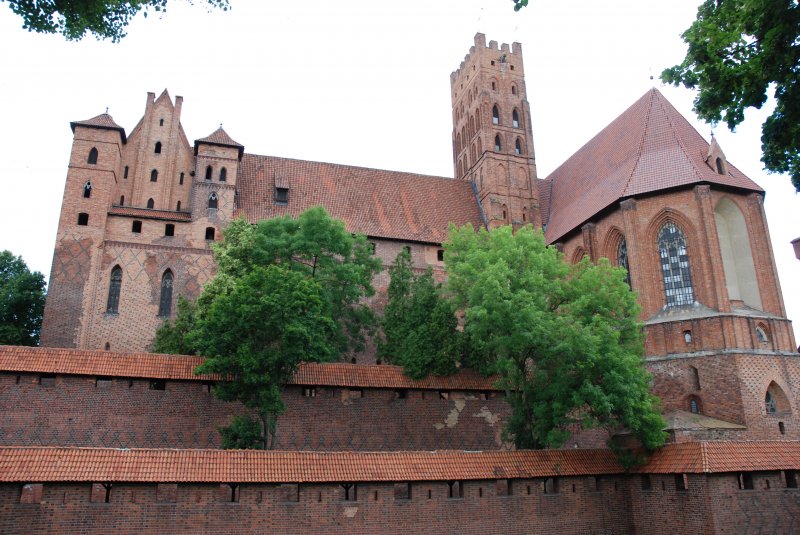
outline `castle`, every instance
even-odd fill
[[[655,88],[644,95],[546,178],[537,175],[521,45],[489,43],[481,33],[451,79],[454,179],[250,154],[221,128],[191,143],[181,127],[182,97],[148,94],[144,116],[129,134],[107,114],[70,124],[74,134],[39,349],[0,347],[0,399],[6,412],[0,431],[0,532],[97,529],[117,531],[222,531],[235,524],[243,531],[320,532],[335,528],[369,532],[620,533],[800,533],[800,364],[790,322],[786,317],[763,208],[763,190],[731,164],[716,141],[706,142]],[[637,292],[646,333],[646,362],[668,423],[669,443],[644,465],[626,472],[603,446],[605,437],[597,432],[577,432],[567,451],[508,451],[499,434],[510,411],[491,381],[466,371],[452,377],[412,381],[366,354],[358,364],[303,365],[284,391],[288,411],[280,418],[276,452],[220,452],[216,429],[244,408],[213,399],[209,391],[216,378],[193,375],[200,358],[147,354],[157,326],[174,314],[178,294],[194,299],[216,271],[210,246],[235,216],[251,221],[300,212],[321,204],[353,232],[365,233],[386,266],[406,247],[416,267],[443,271],[442,248],[449,223],[489,227],[534,225],[572,261],[605,257],[628,270],[630,287]],[[376,308],[385,303],[386,271],[376,277]]]

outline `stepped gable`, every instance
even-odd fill
[[[90,119],[70,122],[70,126],[73,133],[74,133],[76,127],[79,126],[101,129],[109,129],[118,131],[120,133],[123,143],[127,143],[127,139],[124,128],[117,124],[108,113],[104,113]]]
[[[240,165],[237,186],[239,195],[237,215],[242,215],[252,222],[285,215],[297,216],[313,206],[323,205],[332,217],[344,220],[348,231],[365,234],[371,237],[439,244],[447,240],[448,224],[463,225],[470,222],[475,228],[483,225],[478,204],[468,181],[336,164],[245,154]],[[274,200],[274,187],[288,188],[288,204],[278,206]]]
[[[0,372],[14,372],[157,379],[200,381],[220,380],[218,375],[194,375],[194,369],[204,361],[203,357],[144,353],[131,353],[38,347],[10,346],[0,346]],[[465,370],[452,376],[430,376],[420,380],[413,380],[404,375],[401,367],[389,365],[356,365],[344,363],[304,363],[297,368],[290,384],[312,386],[354,387],[365,388],[488,391],[500,390],[494,385],[498,377],[485,377],[471,370]]]
[[[732,165],[727,164],[727,174],[719,174],[706,162],[709,152],[709,144],[667,100],[657,89],[653,88],[643,96],[546,178],[553,181],[550,196],[543,199],[543,213],[548,214],[546,236],[549,243],[558,241],[570,232],[576,229],[602,210],[625,198],[692,184],[709,183],[736,189],[763,192],[761,188]]]
[[[237,148],[239,153],[239,157],[241,160],[244,150],[244,146],[233,140],[221,126],[208,136],[195,140],[194,149],[195,156],[196,154],[197,156],[199,144],[205,144]]]

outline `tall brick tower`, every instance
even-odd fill
[[[473,45],[458,70],[450,74],[454,130],[453,139],[455,178],[472,181],[488,226],[493,227],[508,224],[518,226],[530,223],[541,227],[536,171],[529,105],[527,100],[521,44],[515,42],[511,46],[491,41],[487,47],[484,34],[477,33]]]
[[[98,258],[94,251],[103,243],[109,206],[118,186],[122,148],[127,141],[124,129],[115,123],[111,116],[105,113],[88,120],[71,122],[74,137],[63,198],[42,332],[42,345],[61,347],[77,347],[80,343],[79,339],[91,297],[89,289]]]

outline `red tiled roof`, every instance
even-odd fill
[[[543,213],[548,214],[546,236],[550,243],[556,241],[620,199],[675,187],[699,183],[708,183],[761,192],[761,188],[729,163],[727,175],[720,175],[705,162],[710,146],[678,111],[654,87],[559,167],[546,179],[553,181],[552,191],[543,204]]]
[[[17,372],[120,377],[137,377],[153,379],[192,380],[218,380],[217,376],[197,376],[192,371],[204,361],[202,357],[191,356],[78,350],[38,347],[0,346],[0,371]],[[397,388],[447,390],[494,390],[495,377],[484,377],[470,370],[447,377],[434,376],[418,381],[413,380],[404,375],[401,367],[386,365],[357,365],[341,363],[331,363],[321,364],[307,363],[300,366],[295,374],[291,384],[304,385],[373,388]]]
[[[36,447],[0,447],[0,482],[43,482],[66,481],[105,482],[172,482],[245,483],[422,481],[517,479],[541,477],[624,474],[612,451],[578,449],[525,451],[341,452],[127,449]],[[800,441],[782,442],[704,442],[667,445],[653,455],[646,464],[635,469],[636,473],[726,473],[744,471],[771,471],[800,468]]]
[[[468,181],[326,163],[245,154],[240,165],[237,187],[239,194],[239,208],[237,215],[242,214],[251,222],[288,214],[296,216],[312,206],[323,205],[332,217],[343,219],[349,231],[376,237],[432,243],[441,243],[446,240],[449,222],[458,225],[470,223],[476,228],[483,225],[478,204]],[[288,205],[280,206],[274,203],[274,188],[277,180],[279,187],[289,187]]]
[[[201,143],[222,146],[228,146],[238,148],[239,154],[239,158],[241,159],[244,150],[244,146],[233,140],[221,126],[218,129],[208,136],[195,140],[195,155],[197,154],[198,146]]]
[[[0,447],[0,482],[43,482],[66,481],[109,482],[169,482],[252,483],[325,482],[430,481],[498,479],[621,473],[621,469],[610,450],[563,450],[474,452],[452,451],[424,452],[333,452],[226,450],[170,450],[25,447]]]
[[[150,219],[173,221],[191,221],[191,214],[187,212],[180,212],[123,206],[112,206],[108,213],[112,215]]]
[[[87,120],[70,122],[71,128],[74,134],[76,126],[82,126],[91,128],[110,129],[117,130],[121,135],[124,144],[127,140],[126,135],[123,127],[118,125],[109,114],[104,113]]]

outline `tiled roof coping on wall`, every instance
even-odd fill
[[[205,381],[219,380],[219,376],[207,375],[195,375],[193,371],[205,359],[194,356],[114,352],[38,347],[0,346],[0,372],[15,372],[158,379]],[[297,385],[372,388],[388,388],[450,390],[494,390],[495,377],[484,377],[474,371],[466,370],[449,377],[432,376],[419,381],[413,380],[404,375],[401,367],[386,365],[357,365],[341,363],[314,364],[308,363],[300,366],[294,375],[292,383]]]
[[[191,213],[187,212],[182,212],[142,208],[113,205],[109,211],[109,215],[113,215],[129,217],[135,217],[145,219],[153,219],[171,221],[191,221]]]
[[[128,449],[28,447],[0,447],[0,482],[45,482],[66,481],[97,482],[292,483],[478,480],[621,474],[625,471],[616,461],[611,450],[571,450],[506,451],[360,452],[315,452],[293,451]],[[727,473],[745,471],[771,471],[800,468],[800,442],[704,442],[667,445],[654,454],[646,464],[635,469],[639,473]]]

